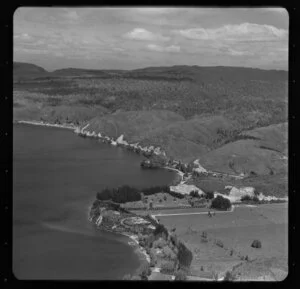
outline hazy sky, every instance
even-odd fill
[[[48,70],[70,67],[101,69],[131,69],[152,66],[188,65],[211,66],[234,66],[255,67],[269,69],[287,69],[288,61],[288,27],[289,17],[287,11],[282,8],[180,8],[165,7],[157,8],[152,7],[134,8],[79,8],[18,8],[14,15],[14,61],[29,62],[39,65]]]

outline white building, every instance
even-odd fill
[[[198,191],[199,195],[205,195],[205,193],[200,189],[194,185],[180,184],[176,186],[170,186],[170,190],[177,193],[182,193],[180,194],[186,195],[190,194],[191,191]]]
[[[194,172],[198,174],[206,174],[208,173],[206,169],[201,166],[198,159],[196,159],[193,163],[194,166],[193,171]]]
[[[220,195],[223,197],[228,199],[232,202],[240,202],[242,197],[246,195],[250,195],[248,196],[253,197],[255,196],[254,191],[256,190],[252,187],[244,187],[238,188],[231,186],[225,186],[225,190],[226,189],[230,190],[229,195],[219,194],[221,193],[216,192],[214,197],[218,196],[216,195]]]

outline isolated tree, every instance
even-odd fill
[[[256,248],[261,248],[262,246],[261,241],[259,240],[254,240],[251,245],[251,247]]]
[[[217,197],[213,199],[211,204],[211,208],[222,210],[227,210],[231,208],[231,204],[230,200],[219,195]]]

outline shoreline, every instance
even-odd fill
[[[106,136],[102,136],[100,132],[98,135],[93,133],[91,134],[84,130],[89,124],[84,127],[85,128],[80,129],[80,126],[76,126],[73,124],[56,124],[40,121],[13,120],[13,123],[25,124],[42,126],[49,127],[53,127],[72,130],[79,135],[83,135],[89,137],[95,137],[105,143],[109,144],[113,146],[117,146],[125,147],[127,151],[133,151],[128,147],[140,149],[139,151],[133,150],[136,154],[143,156],[143,152],[146,152],[139,146],[127,143],[115,141],[113,139]],[[178,177],[179,175],[180,181],[175,177],[174,181],[178,184],[175,185],[184,184],[189,180],[189,178],[184,180],[184,173],[176,168],[165,166],[158,169],[163,169],[171,171],[175,171]],[[288,202],[288,196],[280,198],[270,195],[265,196],[266,201],[276,201],[278,200],[284,202]]]
[[[150,255],[146,253],[146,251],[140,244],[138,241],[138,236],[133,234],[131,234],[124,232],[117,232],[113,230],[106,229],[102,229],[100,228],[93,222],[89,218],[87,219],[95,225],[96,225],[97,229],[100,230],[118,235],[124,236],[130,240],[126,242],[127,245],[135,250],[132,251],[137,255],[140,263],[139,266],[129,275],[135,275],[143,266],[146,261],[149,265],[151,261]],[[130,243],[130,242],[134,243],[132,246]],[[126,275],[127,275],[126,273],[123,277]]]
[[[81,135],[83,135],[89,137],[95,137],[100,140],[113,146],[119,145],[117,146],[125,147],[127,151],[132,151],[132,147],[133,148],[135,149],[139,149],[142,151],[137,151],[133,150],[136,154],[143,156],[143,149],[139,146],[132,144],[126,143],[128,142],[124,143],[123,142],[119,143],[111,138],[102,136],[101,134],[95,135],[85,131],[84,130],[87,126],[83,128],[80,131],[80,126],[76,126],[73,124],[55,124],[47,122],[39,121],[31,120],[33,121],[20,120],[16,120],[12,123],[22,124],[39,125],[37,126],[53,127],[67,129],[73,130],[76,134]],[[180,183],[181,185],[184,181],[184,173],[177,169],[168,166],[164,166],[159,169],[165,169],[171,171],[175,171],[180,178]],[[127,148],[130,147],[131,149]]]
[[[95,131],[91,132],[85,130],[89,125],[89,123],[82,127],[83,128],[77,127],[74,132],[80,136],[95,138],[105,143],[109,144],[113,146],[119,146],[126,149],[128,151],[132,151],[139,155],[143,156],[144,157],[148,157],[144,154],[149,153],[156,155],[162,155],[166,157],[166,153],[158,147],[156,148],[152,145],[144,147],[140,146],[138,143],[132,144],[129,143],[123,139],[123,135],[121,135],[116,139],[106,136],[103,134],[99,133],[95,133]],[[175,171],[177,173],[177,177],[175,177],[173,181],[176,182],[176,185],[180,184],[184,184],[187,180],[184,180],[184,173],[181,171],[175,168],[167,166],[163,166],[156,169],[163,169],[171,171]],[[178,175],[180,178],[180,180],[178,180]]]
[[[184,178],[184,173],[179,170],[178,169],[166,166],[161,168],[164,169],[171,171],[175,171],[180,178],[180,180],[179,184],[183,184],[185,183]]]
[[[112,233],[122,235],[128,238],[128,241],[124,239],[125,244],[133,248],[133,253],[138,257],[138,261],[137,268],[132,270],[131,276],[137,275],[146,263],[150,264],[151,260],[149,255],[144,248],[140,244],[138,240],[138,236],[134,234],[119,232],[112,230],[103,230]],[[55,127],[59,128],[77,130],[75,129],[79,128],[72,124],[68,125],[69,124],[54,124],[36,121],[14,121],[17,123],[42,126],[49,127]],[[171,171],[175,171],[177,179],[181,185],[187,181],[184,181],[184,173],[177,169],[167,166],[161,168]],[[252,205],[245,205],[246,207]],[[127,146],[122,146],[125,147],[127,150]],[[141,152],[137,153],[141,155]],[[98,226],[97,229],[101,229]],[[127,275],[125,273],[123,277]],[[154,217],[155,220],[155,214]],[[180,176],[180,181],[179,179]]]
[[[91,211],[91,206],[88,206],[88,211],[87,218],[89,222],[96,226],[97,230],[103,230],[103,231],[115,234],[115,235],[124,236],[129,239],[126,243],[129,247],[133,247],[134,246],[134,254],[136,254],[139,259],[140,263],[139,265],[131,275],[133,275],[137,273],[142,268],[144,263],[147,262],[150,266],[151,259],[149,254],[147,254],[146,250],[141,246],[138,240],[138,236],[136,235],[124,232],[117,232],[113,230],[99,228],[92,220],[89,215],[90,209]],[[130,242],[134,243],[134,245],[129,244],[131,243]]]
[[[15,121],[12,123],[22,124],[26,124],[42,126],[51,127],[61,128],[65,129],[76,130],[77,128],[78,127],[73,124],[56,124],[40,121],[32,121],[18,120],[20,121]]]
[[[137,268],[132,270],[133,272],[129,274],[132,275],[136,275],[136,272],[139,272],[146,262],[150,263],[151,261],[149,254],[147,254],[146,250],[140,244],[138,240],[138,236],[134,234],[125,233],[121,232],[117,232],[113,230],[105,230],[105,231],[125,236],[130,239],[125,244],[133,248],[133,253],[137,255],[139,264]],[[77,129],[77,127],[73,125],[62,124],[62,125],[58,124],[54,124],[42,122],[34,121],[17,121],[17,123],[21,123],[32,125],[36,125],[48,127],[54,127],[68,129],[73,129],[73,130]],[[170,167],[166,166],[164,167],[160,167],[162,168],[171,171],[175,171],[177,176],[181,177],[180,178],[180,184],[181,184],[185,183],[184,178],[184,173],[177,169]],[[126,273],[123,277],[127,275]]]
[[[137,253],[140,258],[140,256],[143,257],[143,261],[147,261],[150,265],[151,258],[150,260],[150,255],[148,255],[146,251],[140,244],[138,240],[138,236],[137,235],[133,235],[126,233],[118,233],[129,238],[134,244],[136,250],[135,251],[136,255]],[[138,267],[141,267],[143,263],[141,262],[140,266]],[[132,245],[130,245],[128,241],[128,245],[130,246],[134,246]]]
[[[134,244],[134,253],[138,256],[140,263],[138,267],[132,274],[134,274],[139,271],[142,266],[146,261],[149,265],[151,260],[145,249],[139,244],[137,235],[132,235],[128,233],[116,232],[112,230],[108,230],[106,229],[105,231],[116,234],[125,236],[126,237],[130,240],[126,242],[129,247],[133,247],[130,243],[131,242],[135,243]],[[71,125],[67,124],[54,124],[41,121],[29,121],[21,120],[19,121],[15,121],[12,123],[35,125],[49,127],[53,127],[72,130],[75,132],[75,130],[79,128],[79,127],[72,124]],[[89,218],[88,219],[90,222]]]

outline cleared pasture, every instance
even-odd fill
[[[243,263],[254,270],[255,266],[251,267],[248,263],[251,261],[258,263],[268,272],[272,269],[287,270],[288,240],[288,219],[287,215],[288,205],[286,202],[281,204],[267,204],[254,207],[240,206],[236,207],[233,213],[220,214],[217,211],[216,215],[210,218],[206,215],[194,215],[163,217],[158,217],[161,223],[170,229],[176,226],[176,232],[179,238],[183,240],[192,251],[194,256],[192,264],[192,272],[196,275],[200,270],[217,272],[223,274],[234,266]],[[262,242],[262,249],[257,249],[250,246],[255,238]],[[203,231],[207,231],[208,239],[207,243],[203,241],[201,236]],[[254,275],[264,274],[256,270]],[[221,241],[221,245],[216,244],[217,240]],[[247,255],[248,262],[244,261]]]

